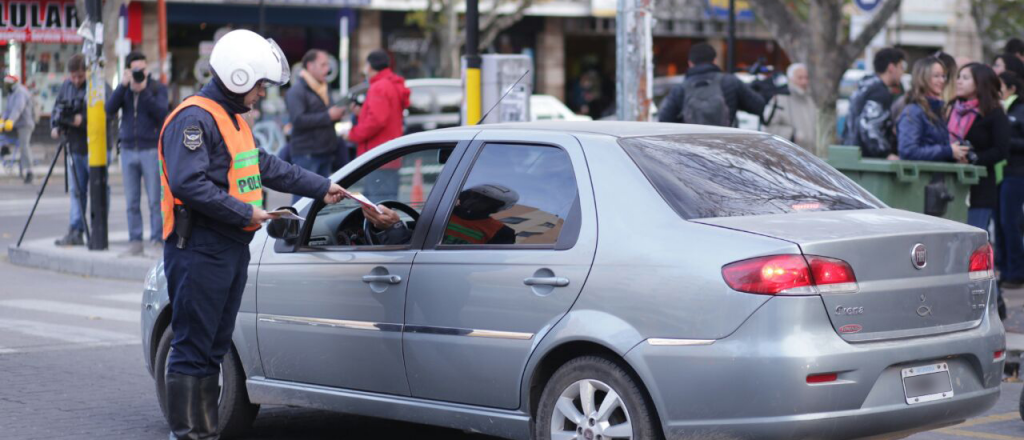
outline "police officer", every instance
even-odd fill
[[[218,374],[221,363],[229,348],[250,261],[249,244],[260,224],[275,217],[262,209],[262,185],[309,197],[322,198],[327,203],[337,203],[343,196],[342,188],[326,178],[286,163],[256,148],[250,128],[242,117],[265,93],[265,86],[287,84],[290,70],[283,53],[273,41],[246,30],[234,30],[219,39],[209,59],[215,78],[196,95],[187,99],[166,119],[157,149],[164,170],[161,176],[165,274],[172,308],[171,324],[174,334],[166,375],[167,411],[172,439],[217,439]]]

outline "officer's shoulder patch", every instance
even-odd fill
[[[185,128],[183,132],[183,142],[184,146],[193,151],[202,146],[202,140],[203,130],[197,125],[192,125]]]

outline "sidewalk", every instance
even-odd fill
[[[21,248],[11,245],[8,249],[8,255],[11,263],[20,266],[39,268],[84,276],[130,280],[142,282],[148,272],[162,256],[162,252],[158,254],[155,248],[146,243],[143,256],[139,257],[119,256],[128,250],[128,232],[114,232],[110,233],[108,237],[108,249],[103,251],[91,251],[86,246],[59,247],[54,244],[56,237],[23,242]]]

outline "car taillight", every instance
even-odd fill
[[[776,255],[740,261],[726,265],[722,270],[723,278],[732,289],[742,292],[771,295],[810,295],[819,293],[854,292],[858,289],[852,268],[844,261],[825,257],[794,255]]]
[[[858,287],[852,267],[844,261],[837,259],[815,256],[807,256],[806,258],[809,263],[811,270],[813,283],[819,292],[824,293],[851,293],[857,291]]]
[[[973,252],[969,261],[969,278],[972,280],[981,280],[994,278],[993,257],[993,250],[990,244],[987,243]]]

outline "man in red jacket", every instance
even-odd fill
[[[404,78],[394,73],[390,68],[390,58],[384,50],[375,50],[368,55],[365,73],[370,83],[365,102],[357,116],[357,122],[348,135],[348,139],[357,144],[357,157],[388,141],[402,136],[404,128],[404,110],[410,106],[410,90],[406,87]],[[398,170],[401,165],[399,161],[394,161],[376,170],[364,189],[364,196],[375,202],[397,199],[399,180]]]

